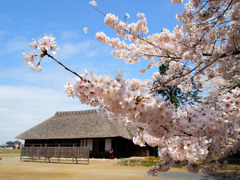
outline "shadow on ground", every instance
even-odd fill
[[[209,175],[199,174],[198,174],[183,172],[166,172],[162,173],[159,173],[158,177],[159,177],[163,178],[167,180],[168,179],[180,179],[185,180],[189,179],[202,180],[240,180],[240,175],[236,174],[232,174],[224,173],[225,174],[219,173]]]

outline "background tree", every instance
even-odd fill
[[[201,101],[199,101],[202,97],[198,94],[202,91],[198,88],[195,88],[190,90],[186,92],[183,91],[175,85],[165,85],[167,86],[163,86],[163,88],[157,90],[155,94],[162,96],[167,102],[168,100],[174,105],[176,109],[186,104],[195,104]],[[169,63],[165,64],[161,64],[159,67],[159,72],[161,75],[165,75],[167,74],[167,70],[169,70]],[[160,84],[160,80],[158,79],[157,79],[153,82],[153,86],[157,84]],[[195,85],[195,84],[193,81],[192,83]]]

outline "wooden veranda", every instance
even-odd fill
[[[72,163],[76,162],[77,165],[78,163],[78,161],[86,161],[88,165],[89,163],[89,147],[50,147],[44,146],[46,147],[23,147],[21,153],[20,161],[24,160],[30,160],[32,161],[41,160],[42,157],[45,163],[47,159],[48,162],[50,162],[50,159],[57,159],[58,164],[60,160],[69,160],[70,157],[72,161]]]

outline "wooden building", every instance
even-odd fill
[[[98,114],[96,110],[87,110],[83,111],[58,112],[52,117],[49,119],[30,129],[16,137],[17,139],[21,139],[25,140],[25,146],[33,146],[37,147],[41,146],[54,147],[54,146],[67,147],[73,146],[80,147],[89,147],[90,153],[90,157],[98,158],[109,158],[110,154],[109,151],[112,147],[114,153],[114,157],[121,158],[121,157],[140,156],[148,156],[150,151],[150,155],[154,155],[154,148],[148,147],[140,147],[133,144],[132,140],[133,134],[121,125],[110,121],[107,117],[104,117]]]

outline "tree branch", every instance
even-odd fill
[[[84,79],[80,76],[80,75],[75,72],[71,70],[60,62],[51,55],[50,54],[49,55],[47,51],[43,51],[45,57],[45,55],[46,55],[55,61],[63,67],[68,71],[72,73],[78,77],[82,80]]]

